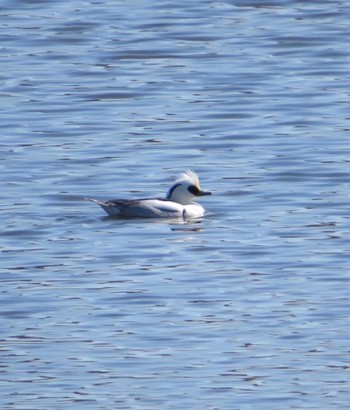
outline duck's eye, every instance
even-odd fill
[[[198,187],[194,185],[190,185],[188,188],[188,191],[195,196],[197,196],[198,195],[200,191]]]

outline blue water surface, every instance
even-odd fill
[[[349,115],[350,91],[349,8],[347,0],[314,2],[273,0],[189,1],[24,1],[3,1],[0,6],[0,78],[1,266],[0,347],[0,408],[7,410],[86,409],[195,410],[348,409],[350,400],[349,193],[350,170]],[[132,198],[164,195],[178,173],[187,168],[197,171],[203,188],[214,192],[200,201],[207,210],[207,216],[199,221],[110,219],[100,208],[83,198]]]

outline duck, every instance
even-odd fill
[[[108,215],[113,217],[128,218],[181,218],[185,219],[202,217],[205,213],[205,209],[194,200],[199,197],[211,195],[211,192],[202,190],[200,186],[199,179],[196,173],[190,170],[186,170],[177,177],[164,198],[119,199],[108,200],[106,201],[90,198],[85,198],[99,205],[106,211]]]

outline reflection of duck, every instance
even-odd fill
[[[131,218],[135,217],[148,218],[160,218],[164,217],[169,218],[175,217],[192,218],[200,217],[204,215],[205,211],[203,207],[192,200],[196,197],[207,195],[211,195],[211,192],[204,191],[200,188],[198,176],[194,172],[187,170],[181,174],[175,181],[173,185],[169,190],[165,198],[156,198],[134,199],[127,200],[123,199],[110,200],[106,202],[94,199],[88,199],[100,205],[110,216],[128,217]]]

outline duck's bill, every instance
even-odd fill
[[[198,196],[205,196],[212,195],[212,192],[200,190],[197,195]]]

